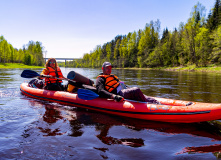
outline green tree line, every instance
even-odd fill
[[[43,52],[44,47],[42,46],[41,42],[28,41],[30,42],[28,44],[23,46],[23,49],[19,49],[15,48],[9,43],[7,41],[3,36],[0,36],[0,63],[22,63],[28,65],[42,66],[44,65]]]
[[[67,63],[67,66],[72,67],[100,67],[104,61],[109,61],[116,67],[147,67],[170,66],[182,66],[195,64],[197,66],[206,66],[210,64],[217,64],[221,63],[221,4],[220,0],[216,0],[213,8],[206,18],[206,11],[204,6],[198,3],[193,7],[190,17],[186,23],[180,23],[179,27],[174,29],[173,31],[169,31],[166,27],[163,31],[162,35],[160,39],[160,20],[152,21],[146,24],[144,29],[140,29],[137,31],[131,32],[124,36],[120,35],[116,36],[113,40],[102,45],[98,45],[91,53],[84,54],[83,59],[72,61]]]

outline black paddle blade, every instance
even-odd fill
[[[70,71],[67,76],[68,79],[74,79],[75,77],[75,72],[74,71]]]
[[[26,78],[33,78],[41,75],[36,72],[31,70],[25,70],[21,73],[21,77]]]

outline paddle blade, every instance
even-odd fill
[[[78,89],[78,96],[80,99],[87,100],[91,100],[99,97],[99,95],[94,92],[90,90],[84,89]]]
[[[72,79],[72,81],[75,77],[75,72],[74,71],[70,71],[67,76],[68,79]]]
[[[25,70],[21,73],[21,77],[26,78],[33,78],[39,76],[40,76],[37,72],[30,70]]]

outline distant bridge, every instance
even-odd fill
[[[64,60],[65,62],[65,67],[66,65],[66,61],[77,60],[81,58],[54,58],[57,60]],[[50,58],[44,58],[46,64],[46,61]]]

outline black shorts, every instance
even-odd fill
[[[64,91],[65,90],[63,86],[62,87],[61,83],[49,83],[51,84],[46,84],[48,85],[44,86],[44,89],[48,90],[57,91]]]

